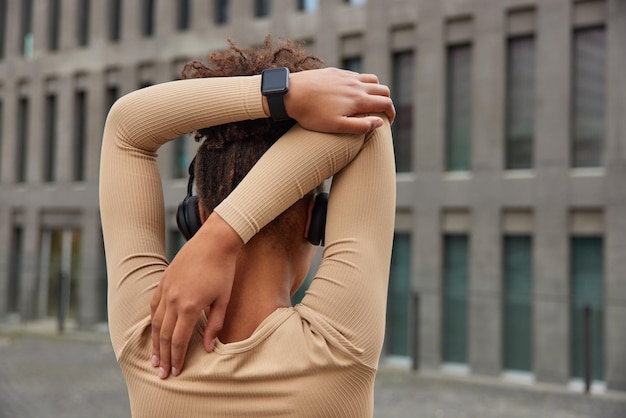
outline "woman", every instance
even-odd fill
[[[395,115],[387,87],[378,84],[376,77],[333,69],[302,70],[316,61],[288,42],[275,44],[268,38],[263,49],[245,51],[233,45],[225,52],[211,55],[209,68],[193,63],[185,74],[201,77],[158,85],[126,95],[112,107],[105,126],[101,165],[101,208],[109,277],[109,322],[113,346],[127,382],[133,417],[172,416],[237,416],[360,417],[373,415],[373,384],[384,333],[388,273],[395,211],[395,174],[389,121]],[[156,162],[156,151],[163,143],[193,130],[204,141],[196,163],[201,182],[212,175],[230,179],[222,200],[213,207],[205,187],[200,187],[199,215],[203,224],[168,267],[165,252],[162,188]],[[208,160],[217,137],[229,138],[230,127],[248,132],[252,142],[287,130],[263,155],[240,183]],[[301,284],[309,266],[313,249],[306,239],[311,205],[308,192],[333,174],[323,260],[301,304],[291,308],[288,297]],[[260,88],[261,78],[256,69],[282,66],[293,69],[284,102],[287,114],[298,123],[293,128],[267,119],[271,112]],[[231,77],[202,77],[213,65]],[[238,168],[248,149],[241,145],[231,169]],[[268,126],[268,132],[247,122],[255,119]]]

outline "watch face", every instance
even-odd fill
[[[289,71],[285,68],[276,68],[263,71],[262,84],[262,93],[267,94],[286,93],[288,89]]]

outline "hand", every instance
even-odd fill
[[[392,123],[395,116],[395,111],[388,86],[379,84],[377,76],[370,74],[361,74],[335,68],[320,69],[297,72],[290,75],[290,86],[289,91],[285,96],[285,104],[288,115],[294,119],[304,128],[315,131],[333,133],[364,134],[382,125],[382,119],[378,116],[367,114],[374,113],[384,113]]]
[[[159,367],[158,377],[165,379],[171,374],[179,375],[183,368],[188,345],[194,328],[203,310],[207,313],[208,322],[204,334],[204,347],[209,352],[213,350],[215,337],[222,327],[225,313],[230,297],[235,271],[237,255],[243,244],[236,232],[217,214],[213,213],[189,242],[184,245],[165,272],[153,297],[151,304],[153,352],[151,362],[154,367]]]

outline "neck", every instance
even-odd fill
[[[278,308],[291,306],[290,291],[294,276],[294,270],[291,259],[258,245],[256,246],[245,246],[238,258],[233,287],[222,330],[218,335],[219,340],[224,343],[240,341],[250,337],[263,320]]]

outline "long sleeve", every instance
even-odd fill
[[[297,308],[304,318],[315,323],[330,341],[336,341],[371,367],[376,367],[384,334],[387,289],[395,213],[395,169],[390,127],[385,118],[385,125],[373,131],[363,140],[362,136],[352,138],[352,143],[360,147],[347,149],[342,153],[339,149],[346,141],[338,141],[336,136],[302,132],[298,129],[290,131],[268,151],[239,186],[216,210],[226,221],[238,231],[245,242],[274,217],[326,178],[334,174],[330,197],[326,233],[326,244],[321,265],[301,305]]]
[[[109,280],[109,327],[116,356],[125,375],[134,416],[242,416],[329,416],[364,417],[372,414],[374,376],[384,332],[386,291],[395,207],[395,176],[389,123],[366,136],[321,134],[295,126],[272,146],[230,196],[215,209],[246,241],[303,195],[333,174],[323,262],[301,306],[279,309],[270,315],[248,340],[220,346],[210,355],[204,350],[200,333],[194,333],[188,350],[185,371],[179,377],[159,380],[148,360],[150,352],[150,300],[166,268],[162,187],[155,154],[161,145],[183,133],[218,124],[263,117],[259,76],[247,77],[191,80],[160,84],[126,95],[112,107],[105,128],[101,155],[100,202]]]
[[[156,158],[156,151],[164,143],[180,135],[204,127],[235,121],[265,117],[260,92],[260,76],[211,79],[197,79],[164,83],[136,91],[119,99],[110,110],[105,127],[101,155],[100,190],[100,204],[108,272],[109,290],[109,322],[113,344],[117,352],[137,327],[149,324],[149,305],[152,294],[167,264],[165,256],[165,230],[162,188]]]

